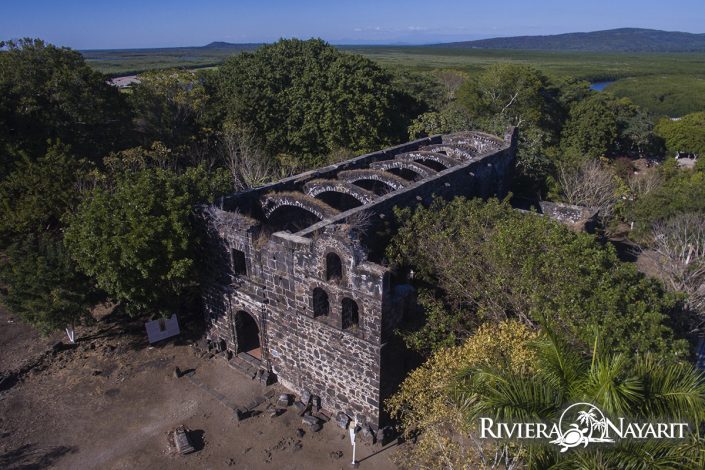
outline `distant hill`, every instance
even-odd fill
[[[202,49],[227,49],[246,50],[250,50],[255,49],[262,45],[257,43],[238,43],[240,44],[216,41],[200,47]]]
[[[616,52],[705,52],[705,34],[698,34],[634,28],[615,29],[583,33],[571,33],[543,36],[521,36],[439,44],[433,45],[439,47],[464,48],[499,49],[573,51]]]

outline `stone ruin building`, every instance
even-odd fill
[[[384,420],[382,405],[404,377],[403,349],[393,332],[405,315],[416,308],[414,288],[384,265],[383,252],[394,219],[393,208],[429,204],[434,196],[449,198],[456,196],[483,197],[506,194],[515,157],[516,133],[512,128],[503,139],[476,131],[429,137],[293,176],[272,184],[223,197],[213,205],[201,207],[209,268],[202,281],[208,343],[233,366],[268,384],[275,380],[297,394],[318,396],[323,409],[333,414],[343,413],[375,429]]]

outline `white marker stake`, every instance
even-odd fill
[[[355,459],[356,452],[356,435],[357,421],[355,421],[354,425],[349,426],[349,431],[351,443],[353,449],[352,464],[354,467],[356,464],[356,457]]]

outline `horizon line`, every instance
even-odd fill
[[[297,39],[301,40],[320,39],[334,46],[352,47],[359,46],[375,47],[382,46],[404,47],[425,46],[441,46],[447,44],[453,44],[498,39],[538,37],[547,37],[571,34],[586,34],[630,29],[637,30],[698,35],[704,35],[705,32],[694,32],[678,30],[668,30],[630,26],[586,31],[574,31],[544,34],[486,35],[480,33],[480,39],[476,36],[472,38],[447,41],[447,42],[432,40],[428,42],[419,42],[399,40],[382,40],[378,42],[374,40],[336,40],[329,40],[313,35],[306,38],[294,36],[288,37],[282,36],[276,40],[262,41],[232,42],[225,40],[214,40],[202,45],[143,46],[135,47],[80,48],[54,44],[59,47],[68,47],[75,50],[88,52],[95,51],[128,50],[169,49],[203,48],[215,43],[222,43],[237,46],[258,46],[272,44],[284,39]],[[44,41],[52,45],[51,41]],[[22,38],[13,38],[17,40]]]

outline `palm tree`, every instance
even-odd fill
[[[591,430],[597,430],[601,432],[600,437],[604,439],[607,429],[607,424],[604,418],[600,420],[596,420],[591,423]]]
[[[581,424],[590,424],[591,428],[594,428],[594,424],[598,421],[594,412],[594,408],[589,411],[581,411],[578,415],[578,422]]]
[[[657,421],[685,421],[691,423],[689,439],[684,441],[657,441],[639,442],[623,440],[609,446],[590,446],[577,452],[559,453],[556,448],[545,443],[533,444],[523,450],[528,468],[582,469],[609,468],[648,469],[705,468],[705,440],[699,436],[699,428],[705,421],[705,378],[689,364],[645,354],[630,359],[621,354],[615,355],[600,353],[595,346],[591,355],[583,355],[548,331],[535,345],[537,364],[535,370],[530,373],[514,374],[487,366],[464,370],[456,377],[451,394],[462,410],[469,424],[477,423],[480,416],[493,416],[497,422],[536,421],[555,422],[567,405],[577,402],[593,403],[608,416],[623,417],[642,422]],[[587,411],[581,419],[593,424]]]

